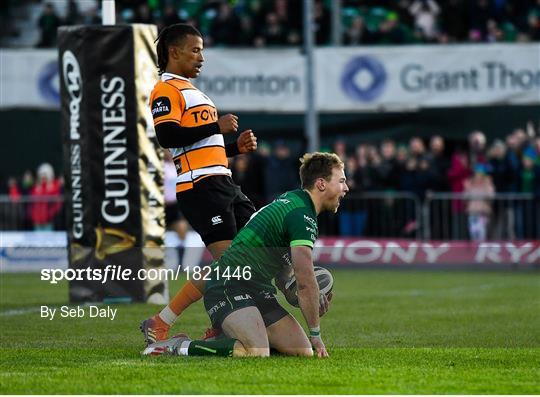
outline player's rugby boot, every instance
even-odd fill
[[[140,329],[144,336],[145,342],[147,346],[153,343],[165,340],[167,339],[170,326],[166,324],[157,314],[152,317],[143,321],[140,325]]]
[[[189,337],[185,334],[177,334],[171,338],[153,343],[149,345],[143,350],[142,355],[150,355],[154,356],[161,355],[179,355],[179,350],[183,342],[190,341]]]

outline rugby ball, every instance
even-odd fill
[[[333,278],[330,272],[326,269],[322,267],[318,266],[314,266],[315,275],[319,288],[321,294],[328,295],[332,291],[333,285]],[[288,303],[295,307],[299,307],[297,292],[296,277],[293,275],[291,279],[285,284],[285,297]]]

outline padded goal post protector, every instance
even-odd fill
[[[112,26],[79,26],[61,27],[58,34],[62,124],[69,265],[73,269],[92,269],[92,273],[83,273],[82,279],[70,281],[69,292],[71,302],[92,301],[149,301],[155,303],[166,303],[168,299],[167,281],[145,280],[139,276],[139,269],[164,269],[164,242],[165,228],[163,182],[163,153],[157,143],[148,102],[149,95],[158,78],[154,45],[157,32],[155,25],[136,24]]]

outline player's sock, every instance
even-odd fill
[[[167,307],[162,310],[159,315],[162,320],[169,325],[172,325],[180,314],[188,307],[193,303],[199,300],[202,296],[201,292],[194,286],[192,282],[188,281],[180,290],[169,303]]]
[[[188,341],[183,342],[178,351],[178,355],[197,356],[218,356],[229,357],[233,355],[234,346],[237,339],[227,338],[222,339],[209,341],[200,340]]]

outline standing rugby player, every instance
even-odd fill
[[[170,151],[178,173],[176,189],[179,206],[182,212],[195,231],[199,233],[214,259],[218,259],[229,245],[239,229],[243,227],[255,211],[252,203],[232,180],[227,157],[256,150],[257,145],[256,138],[251,130],[242,131],[235,143],[225,145],[223,134],[234,133],[238,131],[238,117],[230,113],[219,118],[213,101],[191,83],[189,79],[198,77],[204,62],[202,36],[198,30],[188,24],[174,24],[163,29],[157,40],[158,67],[161,78],[151,93],[150,102],[157,138],[160,145]],[[141,327],[147,344],[167,338],[169,328],[183,311],[194,302],[201,298],[204,287],[204,281],[192,281],[187,283],[161,312],[142,322]]]

